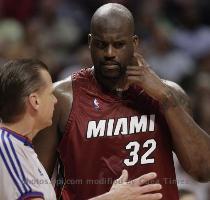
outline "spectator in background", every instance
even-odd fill
[[[174,31],[172,35],[172,39],[173,45],[180,49],[184,51],[190,56],[194,58],[198,58],[202,56],[209,48],[210,44],[210,27],[203,24],[201,20],[201,16],[198,4],[200,4],[196,1],[191,0],[193,1],[179,1],[178,5],[179,7],[179,13],[177,22],[178,26],[176,26]]]
[[[173,47],[172,43],[170,41],[170,33],[165,26],[156,25],[151,31],[151,37],[144,44],[144,48],[143,52],[145,52],[148,62],[154,70],[161,78],[166,79],[180,83],[184,76],[191,74],[194,70],[194,68],[195,64],[193,59],[184,52],[181,50]]]
[[[209,51],[199,59],[198,65],[199,67],[196,71],[196,73],[192,82],[194,87],[193,88],[195,102],[194,100],[195,113],[194,114],[198,122],[206,131],[210,133],[210,48]]]
[[[57,73],[63,65],[68,63],[70,50],[76,46],[80,40],[82,35],[81,30],[79,24],[73,19],[66,15],[59,15],[58,12],[59,9],[62,5],[62,1],[54,0],[44,0],[40,2],[39,12],[40,10],[39,15],[34,18],[27,26],[27,33],[33,47],[35,45],[39,52],[39,56],[42,60],[46,62],[50,68],[51,75],[55,78]]]
[[[74,73],[80,70],[81,68],[86,67],[92,67],[92,62],[88,45],[84,45],[84,46],[79,47],[77,51],[73,54],[72,54],[70,59],[72,63],[67,67],[60,71],[58,75],[58,80],[61,80],[67,78],[69,75]]]
[[[4,63],[7,59],[20,56],[20,51],[19,53],[20,47],[23,44],[25,35],[24,28],[21,23],[14,19],[3,19],[5,20],[0,20],[0,63]]]
[[[38,3],[38,1],[30,0],[1,0],[0,3],[0,17],[5,18],[12,18],[17,20],[22,23],[27,23],[32,16],[33,16],[36,11],[36,7]]]

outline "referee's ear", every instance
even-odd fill
[[[31,93],[28,97],[28,102],[30,106],[33,110],[38,110],[40,105],[39,100],[38,94],[36,93]]]

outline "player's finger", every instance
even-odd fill
[[[147,193],[148,193],[160,190],[162,189],[162,186],[159,184],[149,184],[147,185],[141,186],[140,189],[142,193],[142,194]]]
[[[162,194],[160,193],[156,193],[154,194],[147,194],[140,196],[142,197],[138,199],[145,200],[157,200],[162,199]]]
[[[129,65],[127,66],[127,70],[137,70],[141,69],[141,66],[137,66],[131,65],[133,66]]]
[[[130,76],[132,75],[128,76],[127,81],[131,84],[137,82],[142,82],[146,79],[145,78],[144,76],[136,75],[134,75]]]
[[[137,70],[135,71],[139,70],[138,71],[150,70],[150,67],[140,66],[133,66],[129,65],[129,67],[128,65],[126,71],[133,70]]]
[[[143,60],[143,56],[142,55],[138,53],[134,53],[134,58],[135,58],[137,63],[139,66],[143,66],[144,65]]]
[[[143,72],[140,70],[127,70],[126,73],[127,76],[139,76],[143,75]]]
[[[127,76],[132,75],[144,75],[146,74],[151,75],[149,74],[154,75],[156,76],[156,74],[150,67],[146,67],[132,66],[128,66],[126,72],[126,74]]]
[[[136,57],[134,56],[133,56],[130,63],[131,66],[138,66],[138,62]],[[134,55],[135,55],[135,54],[134,53]]]
[[[139,66],[143,66],[148,67],[149,66],[142,55],[138,53],[135,53],[134,56],[136,59]]]
[[[145,174],[135,179],[130,181],[131,184],[138,185],[140,186],[143,185],[149,181],[150,181],[156,178],[157,176],[158,175],[154,172],[150,172],[152,173]]]

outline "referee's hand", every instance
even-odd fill
[[[123,170],[121,176],[116,180],[115,181],[112,186],[110,192],[114,194],[112,199],[121,200],[158,200],[162,198],[162,194],[158,191],[163,187],[159,184],[154,183],[154,180],[157,176],[157,174],[153,172],[146,174],[143,175],[133,180],[127,182],[128,178],[128,174],[127,170]],[[153,183],[149,183],[149,182],[153,180]]]

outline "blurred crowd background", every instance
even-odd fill
[[[92,66],[89,50],[87,44],[87,36],[89,32],[90,19],[95,10],[104,3],[113,2],[123,4],[131,10],[135,19],[136,29],[136,33],[140,38],[140,51],[157,74],[162,78],[174,81],[180,84],[185,90],[191,98],[194,117],[201,127],[210,134],[210,0],[116,0],[114,1],[102,0],[0,0],[0,65],[10,59],[25,57],[35,57],[40,59],[48,65],[54,81],[62,79],[83,67],[90,67]],[[181,195],[195,200],[210,200],[210,185],[195,182],[187,175],[183,172],[175,157],[178,182]],[[198,165],[205,165],[205,163],[198,163]]]

